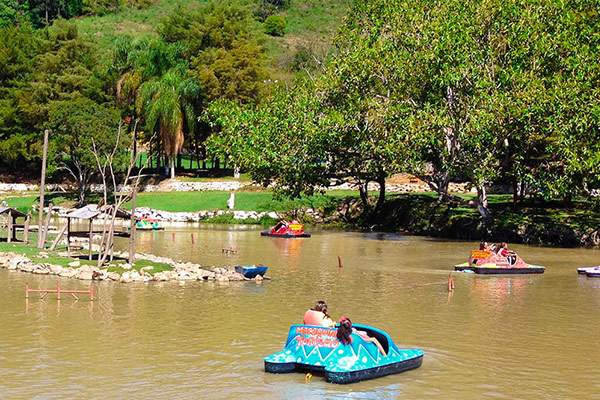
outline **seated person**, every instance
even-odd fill
[[[497,254],[503,257],[508,257],[511,253],[511,252],[508,248],[508,246],[506,242],[502,242],[504,243],[501,243]]]
[[[352,327],[352,321],[347,317],[344,316],[340,318],[339,325],[337,332],[337,338],[341,343],[346,345],[351,343],[352,339],[351,334],[354,333],[360,336],[364,341],[374,343],[382,354],[386,357],[386,353],[379,341],[375,338],[368,336],[366,332],[358,330]]]
[[[323,301],[318,301],[314,307],[305,312],[303,320],[303,324],[308,325],[313,325],[327,327],[334,327],[335,323],[327,313],[327,304]]]

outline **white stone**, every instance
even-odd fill
[[[119,273],[115,272],[108,272],[107,275],[108,279],[115,281],[121,280],[120,279],[121,277]]]
[[[57,275],[58,275],[62,272],[63,268],[62,266],[56,265],[49,265],[49,268],[52,274]]]
[[[77,275],[76,273],[76,278],[82,280],[92,280],[93,274],[93,272],[92,271],[84,270],[78,270]]]

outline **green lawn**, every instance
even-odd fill
[[[8,243],[4,241],[0,241],[0,253],[7,252],[11,252],[24,255],[35,263],[41,263],[57,265],[67,268],[69,263],[77,260],[82,265],[96,266],[97,262],[93,260],[91,261],[84,259],[78,259],[67,257],[59,256],[57,251],[52,252],[45,250],[49,257],[40,257],[40,251],[35,247],[36,241],[36,235],[30,235],[30,244],[25,244],[21,242],[14,243]],[[137,260],[132,268],[139,271],[141,268],[150,266],[154,268],[148,272],[152,274],[173,269],[170,264],[153,262],[146,260]],[[119,260],[111,261],[112,266],[108,268],[108,272],[117,272],[122,273],[126,270],[118,265],[125,263],[125,260]]]
[[[193,212],[203,210],[225,210],[229,196],[229,192],[217,191],[198,191],[196,192],[154,192],[140,193],[137,198],[136,206],[147,207],[167,211]],[[235,198],[235,209],[246,211],[289,211],[301,207],[323,208],[333,206],[339,199],[349,196],[357,196],[355,191],[330,191],[325,194],[321,194],[295,200],[279,199],[274,198],[273,193],[266,191],[253,191],[251,192],[237,192]]]
[[[9,206],[15,208],[20,211],[26,213],[30,211],[33,205],[39,205],[39,198],[38,194],[33,194],[30,192],[19,195],[10,195],[0,196],[0,201],[6,201]],[[47,206],[50,202],[54,205],[66,205],[70,206],[75,203],[76,194],[72,193],[47,193],[45,197],[45,203]]]
[[[192,212],[204,210],[226,210],[230,193],[223,191],[195,191],[191,192],[143,192],[138,194],[136,206],[145,207],[174,212]],[[335,206],[339,199],[350,196],[356,197],[358,192],[339,190],[293,200],[275,198],[271,191],[244,191],[236,193],[235,209],[246,211],[288,211],[302,207],[308,207],[319,209]],[[24,212],[30,211],[32,206],[39,201],[37,195],[29,195],[1,197],[0,200],[6,200],[8,205]],[[46,195],[55,205],[68,204],[72,203],[72,196],[63,193],[52,196]],[[190,180],[207,180],[204,178],[194,179]],[[130,207],[129,203],[125,206]]]

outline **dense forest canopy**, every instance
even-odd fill
[[[474,1],[452,0],[439,1],[370,0],[355,3],[336,39],[336,51],[319,76],[304,85],[306,89],[276,93],[271,102],[245,108],[229,103],[211,109],[211,118],[223,131],[209,140],[212,148],[247,160],[245,164],[257,178],[280,182],[293,195],[346,180],[359,185],[365,207],[371,207],[365,194],[369,181],[380,182],[380,194],[375,209],[382,204],[386,176],[398,172],[409,172],[422,178],[445,199],[448,195],[448,185],[451,179],[467,180],[478,190],[480,213],[488,219],[487,187],[494,182],[512,183],[515,195],[529,192],[547,199],[562,198],[568,201],[575,195],[587,195],[600,185],[600,56],[600,12],[595,1]],[[286,166],[284,159],[272,160],[283,142],[293,143],[298,164]],[[284,103],[288,112],[272,120]],[[245,150],[231,149],[232,143],[241,143]]]
[[[358,186],[365,209],[378,210],[385,196],[385,179],[396,172],[410,172],[425,181],[446,200],[450,180],[468,181],[477,189],[481,214],[487,218],[487,188],[494,183],[510,184],[515,194],[564,199],[585,195],[600,187],[600,32],[598,3],[592,0],[528,2],[524,0],[440,1],[373,0],[354,2],[331,45],[297,44],[284,66],[292,78],[280,83],[281,65],[274,63],[273,53],[281,52],[288,29],[293,32],[298,22],[288,26],[285,16],[294,14],[295,1],[255,0],[178,2],[169,10],[164,2],[79,0],[45,2],[0,0],[0,168],[16,169],[24,165],[39,167],[41,131],[52,128],[51,142],[63,146],[68,135],[85,135],[109,146],[119,126],[129,137],[134,136],[153,154],[165,158],[174,177],[179,152],[191,152],[201,158],[217,156],[249,171],[254,179],[266,185],[275,182],[284,194],[297,196],[349,181]],[[86,19],[74,21],[69,17],[115,13],[133,7],[163,10],[152,18],[152,34],[81,34]],[[53,159],[51,171],[82,171],[91,142],[72,139]],[[93,174],[93,165],[76,180],[83,196]],[[299,10],[311,7],[322,12],[322,0],[296,0]],[[379,184],[378,202],[370,201],[367,188],[372,181]],[[300,14],[308,20],[315,16]]]

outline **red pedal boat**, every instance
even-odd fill
[[[294,220],[291,222],[281,221],[269,230],[262,231],[261,236],[277,237],[284,238],[303,238],[310,237],[312,234],[304,232],[304,225]]]
[[[501,255],[489,250],[472,250],[469,259],[466,263],[455,265],[455,271],[467,272],[479,274],[537,274],[544,273],[545,269],[543,266],[532,265],[528,264],[515,253],[511,251],[505,255]]]

